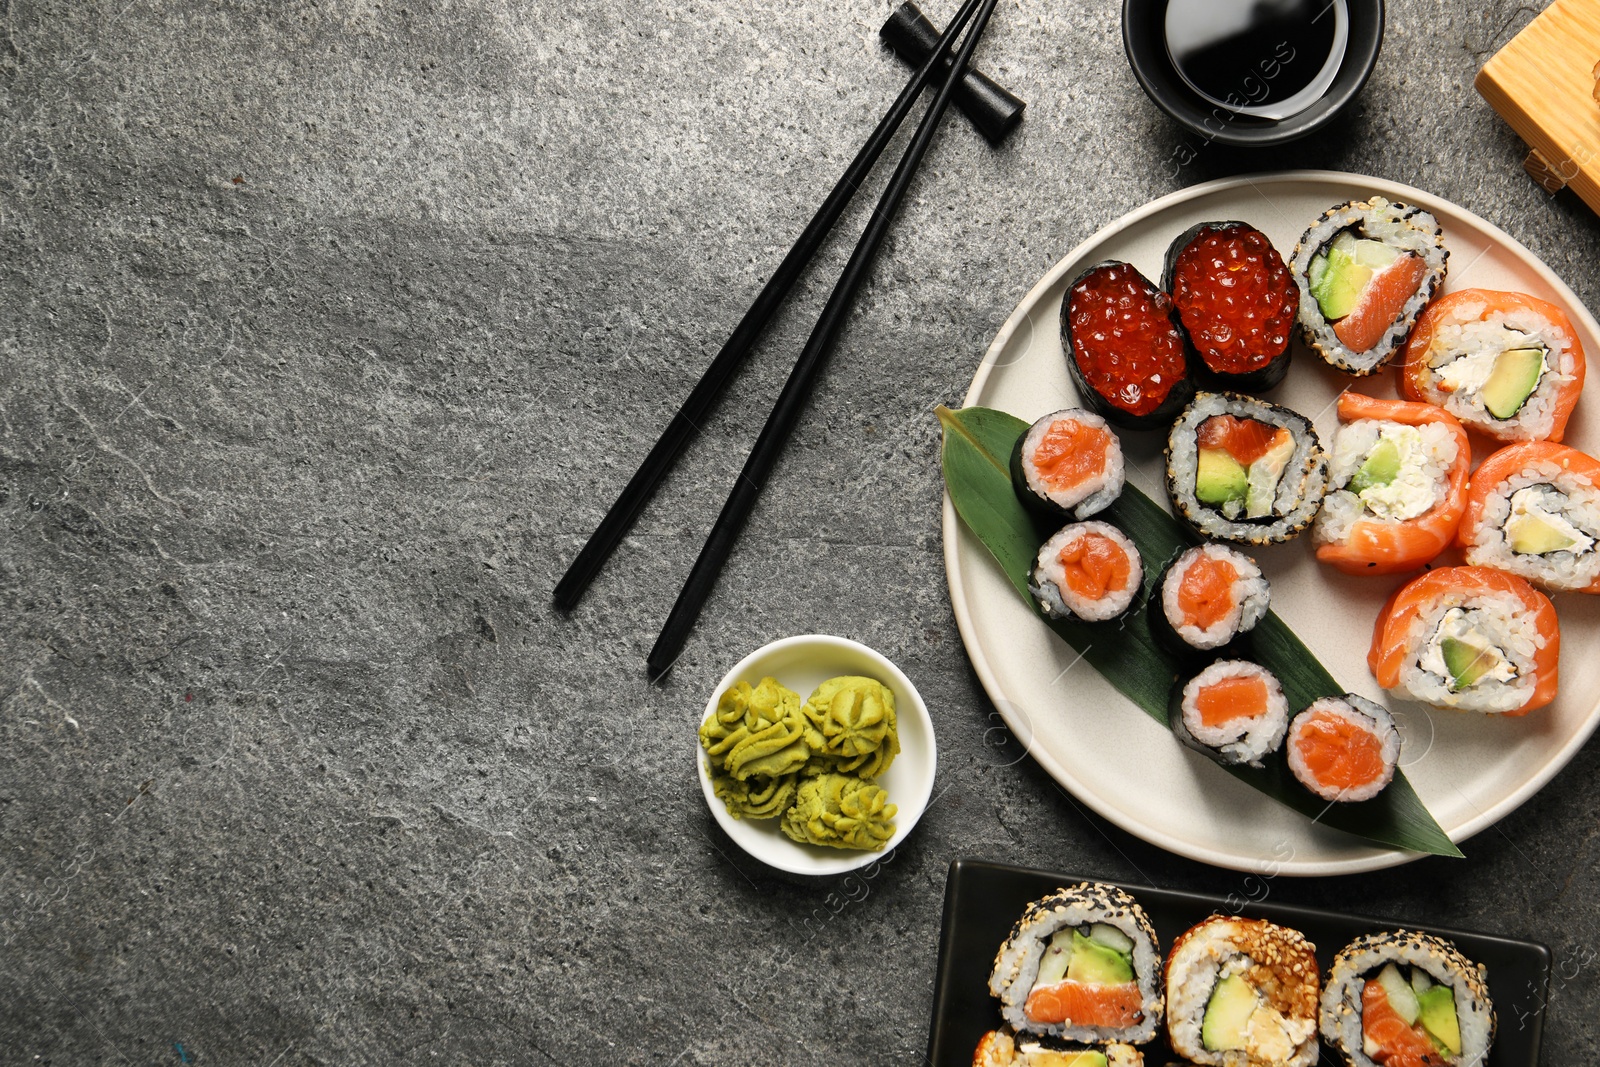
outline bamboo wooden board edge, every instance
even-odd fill
[[[1475,88],[1533,150],[1525,164],[1530,174],[1552,193],[1568,185],[1593,209],[1600,213],[1600,104],[1594,99],[1595,67],[1600,58],[1600,0],[1557,0],[1489,60],[1476,76]]]

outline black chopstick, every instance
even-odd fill
[[[571,610],[633,523],[750,349],[899,127],[981,0],[966,0],[929,57],[908,82],[752,304],[714,360],[556,586],[552,597],[558,609]]]
[[[800,414],[840,327],[946,110],[996,4],[996,0],[985,0],[935,99],[921,121],[799,357],[647,659],[647,671],[653,680],[662,677],[676,660],[764,484]]]

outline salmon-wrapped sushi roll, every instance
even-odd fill
[[[1328,493],[1313,529],[1317,558],[1347,573],[1378,575],[1413,570],[1431,561],[1451,543],[1463,513],[1471,459],[1470,443],[1461,424],[1446,411],[1430,404],[1380,399],[1346,391],[1338,399],[1338,414],[1343,423],[1333,440]]]
[[[1577,332],[1564,312],[1555,305],[1522,293],[1467,289],[1440,298],[1424,311],[1407,343],[1400,387],[1408,398],[1440,406],[1471,427],[1499,440],[1561,440],[1569,417],[1581,392],[1585,375],[1585,356]]]
[[[1471,477],[1458,538],[1468,563],[1508,571],[1548,590],[1600,593],[1600,461],[1569,447],[1549,442],[1533,441],[1508,446],[1493,453]]]
[[[1560,631],[1555,610],[1549,599],[1518,577],[1481,566],[1436,568],[1397,589],[1378,616],[1368,663],[1380,686],[1399,695],[1441,707],[1518,716],[1551,703],[1557,692]]]

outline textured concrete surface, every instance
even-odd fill
[[[1477,64],[1533,14],[1510,1],[1395,0],[1382,63],[1356,107],[1323,137],[1254,155],[1188,141],[1140,94],[1123,58],[1114,3],[1000,4],[981,63],[1030,102],[1024,127],[997,152],[956,121],[942,131],[804,419],[675,672],[663,687],[646,685],[641,662],[845,251],[837,239],[584,604],[562,617],[548,603],[553,583],[904,76],[874,40],[889,0],[788,3],[288,0],[274,5],[192,0],[0,0],[0,1062],[59,1064],[875,1064],[918,1061],[925,1046],[945,867],[965,854],[1227,894],[1243,877],[1171,857],[1094,818],[991,732],[997,720],[966,662],[943,584],[933,404],[958,400],[990,336],[1043,269],[1099,226],[1159,194],[1237,171],[1301,165],[1371,172],[1471,205],[1539,253],[1592,307],[1600,303],[1600,222],[1570,195],[1547,197],[1520,174],[1518,142],[1469,88]],[[940,798],[906,846],[865,879],[818,885],[781,878],[734,853],[704,810],[685,743],[708,689],[737,656],[771,638],[814,629],[865,639],[908,671],[933,707],[941,747]],[[1469,862],[1425,861],[1369,878],[1271,882],[1272,898],[1536,937],[1556,952],[1544,1062],[1582,1063],[1600,1040],[1594,745],[1528,805],[1471,843]],[[872,505],[844,515],[828,504],[841,491]]]

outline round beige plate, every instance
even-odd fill
[[[946,496],[943,512],[945,560],[957,623],[976,672],[1001,715],[1038,762],[1075,797],[1126,831],[1167,850],[1211,864],[1267,874],[1326,875],[1372,870],[1411,861],[1417,854],[1375,847],[1283,808],[1177,744],[1163,728],[1118,693],[1030,612],[976,538],[961,523]],[[1065,287],[1083,268],[1105,259],[1128,260],[1159,284],[1166,245],[1190,226],[1208,220],[1242,219],[1265,232],[1286,257],[1305,228],[1328,206],[1375,195],[1422,206],[1440,219],[1450,253],[1446,292],[1464,288],[1518,289],[1565,307],[1592,359],[1600,354],[1600,326],[1563,283],[1522,245],[1474,214],[1422,191],[1388,181],[1334,172],[1292,172],[1214,181],[1163,197],[1107,226],[1054,266],[1012,313],[988,350],[963,403],[1001,409],[1028,421],[1079,402],[1065,369],[1057,315]],[[1442,711],[1387,699],[1403,730],[1402,766],[1440,825],[1457,843],[1486,828],[1532,796],[1572,757],[1600,721],[1600,657],[1588,654],[1600,632],[1600,597],[1556,594],[1562,629],[1561,692],[1554,704],[1518,720]],[[1377,699],[1385,698],[1365,666],[1376,612],[1402,578],[1350,578],[1316,564],[1308,537],[1254,553],[1272,583],[1273,606],[1346,688]],[[1332,401],[1345,386],[1380,396],[1396,396],[1392,372],[1357,381],[1331,371],[1298,344],[1292,371],[1267,398],[1307,414],[1327,442],[1337,425]],[[1123,433],[1131,481],[1156,501],[1164,501],[1160,433]],[[1600,418],[1592,395],[1578,406],[1565,443],[1600,455]],[[1474,440],[1475,461],[1488,454],[1484,441]]]

